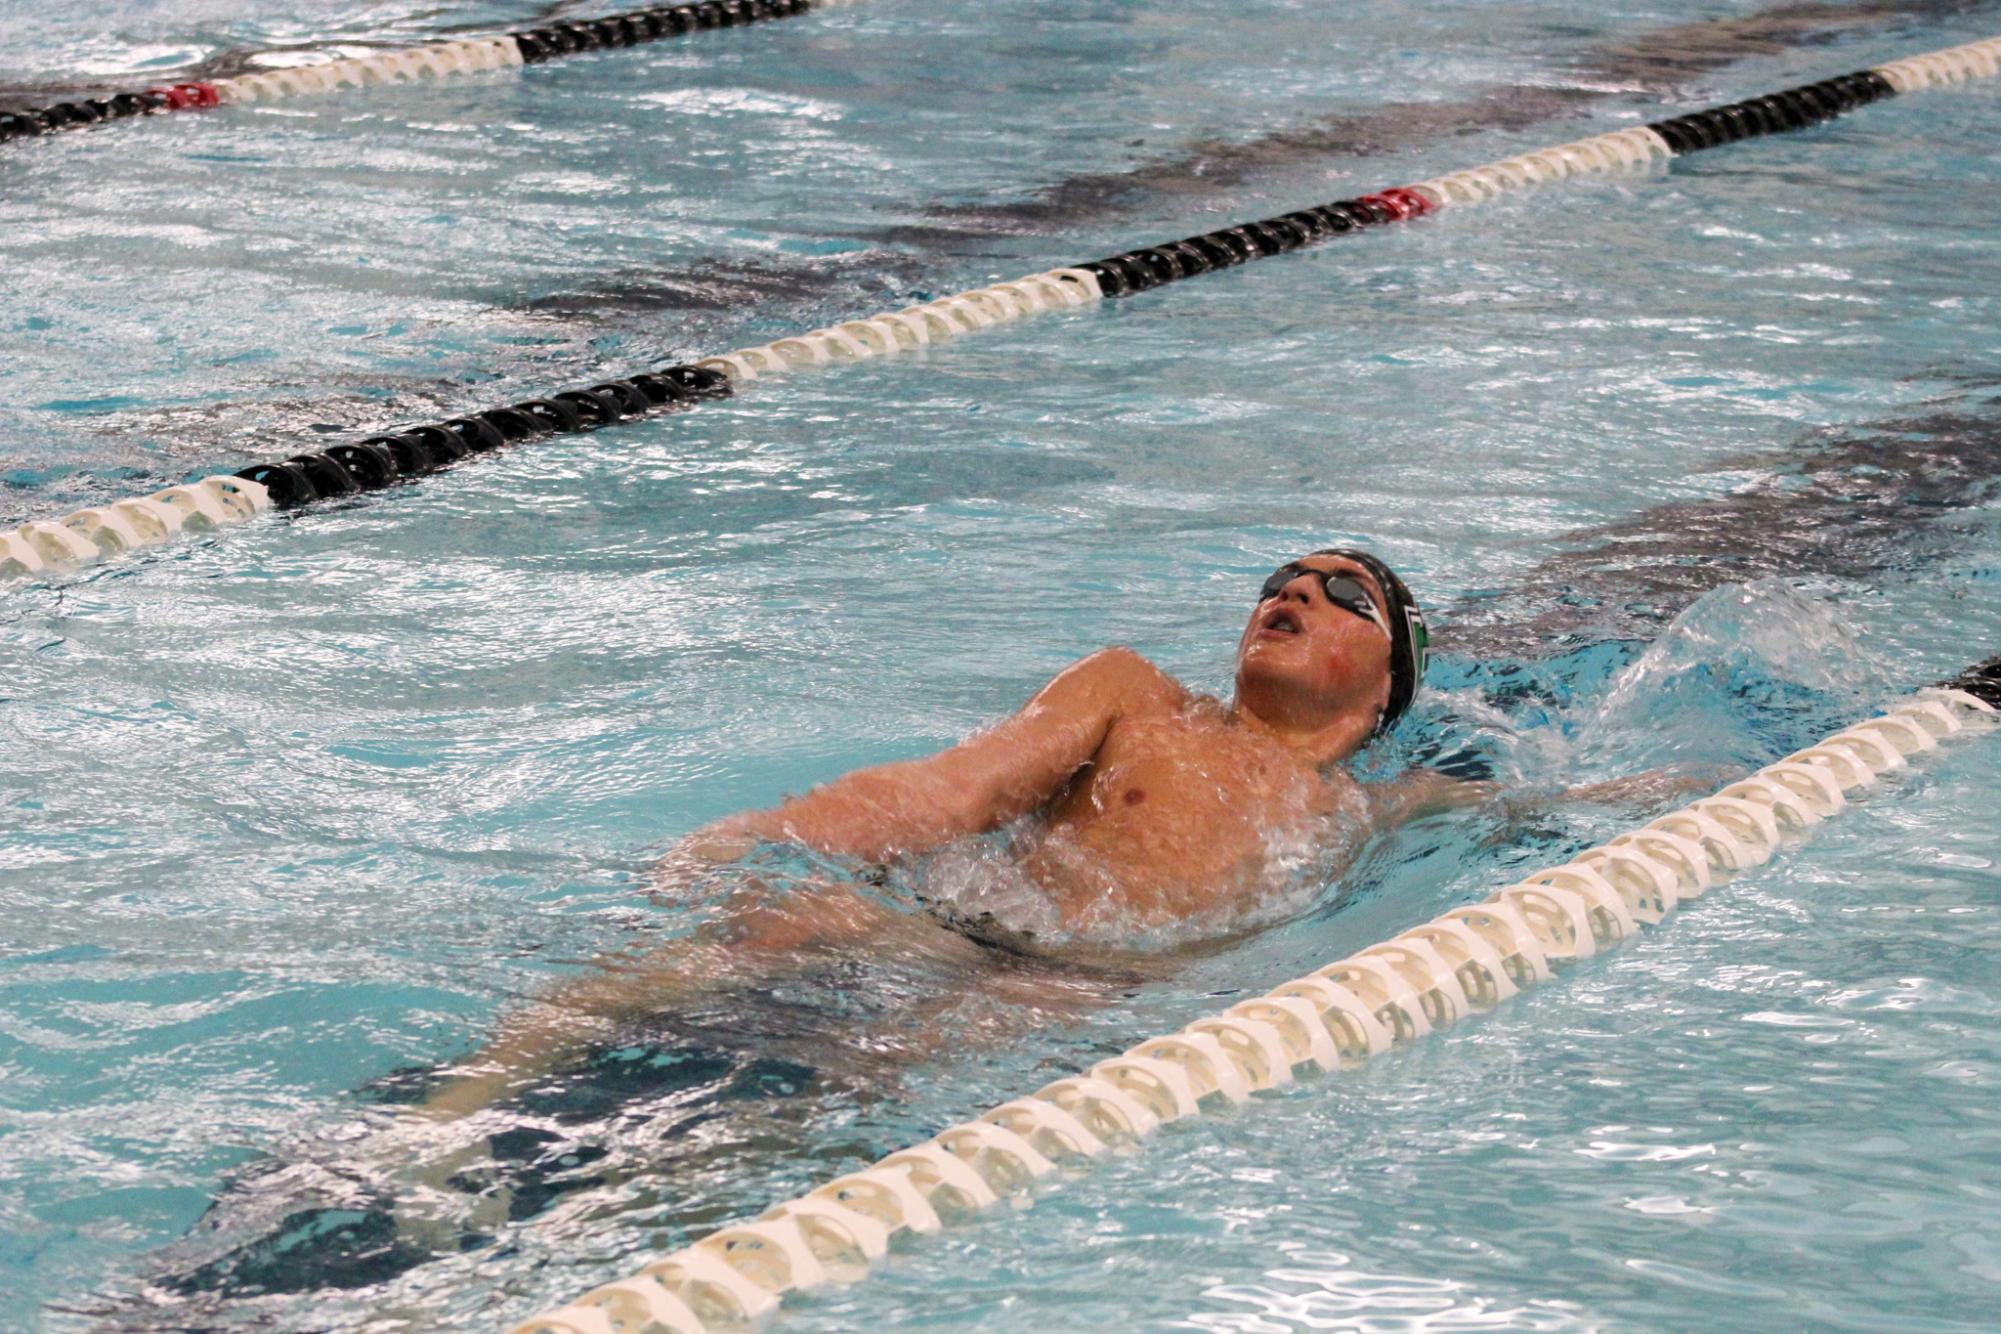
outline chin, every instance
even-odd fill
[[[1291,690],[1318,690],[1325,684],[1308,664],[1287,660],[1293,656],[1281,651],[1288,646],[1252,644],[1240,657],[1236,676],[1240,687],[1253,684],[1284,687]]]

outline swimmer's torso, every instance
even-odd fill
[[[1367,802],[1358,784],[1342,772],[1317,773],[1273,741],[1234,725],[1218,701],[1177,691],[1174,696],[1129,712],[1114,721],[1096,755],[1054,800],[1024,866],[1054,902],[1067,929],[1156,923],[1248,906],[1269,885],[1272,849],[1359,834],[1367,824]]]

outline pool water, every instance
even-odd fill
[[[842,869],[773,853],[680,901],[648,896],[652,858],[695,825],[869,763],[928,752],[1007,712],[1065,663],[1124,642],[1217,692],[1259,578],[1280,559],[1341,539],[1381,550],[1435,612],[1434,687],[1369,773],[1424,760],[1542,792],[1668,764],[1706,773],[1760,764],[2001,648],[2001,232],[1992,215],[2001,97],[1992,84],[1895,100],[1823,128],[1424,220],[885,363],[793,378],[693,411],[487,457],[472,467],[0,593],[0,1328],[475,1328],[530,1315],[696,1235],[1171,1026],[1373,942],[1649,817],[1642,808],[1443,817],[1376,844],[1340,883],[1307,883],[1267,930],[1123,975],[1000,969],[968,998],[932,959],[827,959],[785,984],[715,993],[632,1025],[468,1133],[400,1130],[396,1109],[517,1006],[602,952],[684,935],[742,881],[792,886]],[[49,516],[361,430],[500,403],[1041,269],[1993,34],[2001,3],[1429,3],[1336,9],[1274,1],[871,3],[494,76],[146,120],[6,147],[0,167],[0,523]],[[1396,1058],[1183,1128],[794,1306],[799,1327],[1327,1329],[1987,1328],[2001,1291],[1999,776],[1985,742],[1933,755],[1796,848],[1607,958]],[[243,52],[383,42],[525,24],[562,5],[115,4],[97,15],[0,0],[0,106],[241,64]]]

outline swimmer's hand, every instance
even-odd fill
[[[761,840],[746,828],[742,817],[731,817],[700,828],[681,839],[654,863],[650,873],[652,898],[660,902],[680,901],[692,894],[717,868],[738,862],[758,846]]]
[[[733,817],[704,826],[683,838],[662,861],[692,862],[711,867],[736,862],[744,857],[758,845],[760,839],[746,827],[747,821],[742,817]]]

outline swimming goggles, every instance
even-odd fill
[[[1296,563],[1290,563],[1280,567],[1265,579],[1260,595],[1260,602],[1276,596],[1290,583],[1304,573],[1319,577],[1326,599],[1334,605],[1366,619],[1389,633],[1382,612],[1359,579],[1348,573],[1321,571]]]

